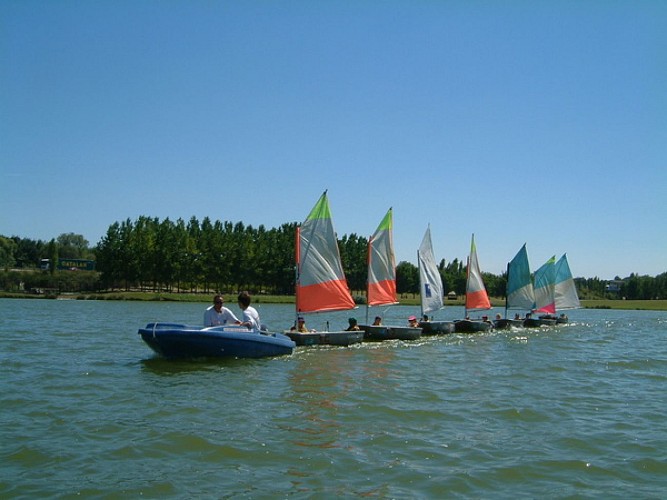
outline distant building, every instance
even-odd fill
[[[616,293],[616,294],[620,293],[623,283],[623,281],[619,280],[611,280],[613,281],[608,281],[605,287],[605,291],[609,293]]]
[[[88,271],[94,271],[95,269],[96,261],[85,259],[72,259],[60,258],[58,261],[57,269],[62,270],[68,270],[77,271],[81,270]],[[40,259],[40,270],[46,270],[50,269],[50,259]]]

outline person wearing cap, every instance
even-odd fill
[[[360,327],[358,326],[356,318],[352,317],[348,319],[349,326],[347,327],[345,331],[359,331]]]
[[[416,316],[412,315],[410,317],[409,315],[408,322],[409,326],[414,328],[418,327],[418,322]]]
[[[204,326],[206,327],[233,324],[240,324],[240,322],[236,316],[228,308],[223,307],[224,301],[222,295],[215,295],[213,299],[213,305],[207,308],[204,314]]]
[[[304,318],[300,316],[299,316],[297,320],[297,325],[295,329],[294,325],[291,330],[303,333],[305,333],[309,332],[308,328],[306,327]]]

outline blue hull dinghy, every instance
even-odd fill
[[[296,344],[286,336],[280,333],[257,332],[242,327],[228,326],[201,327],[170,323],[159,323],[150,323],[144,328],[140,328],[138,333],[149,347],[158,354],[166,358],[220,358],[224,357],[241,358],[258,358],[291,354]]]

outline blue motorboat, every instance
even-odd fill
[[[172,323],[157,322],[147,324],[146,328],[140,328],[138,333],[153,351],[166,358],[219,358],[223,357],[242,358],[258,358],[291,354],[295,346],[294,342],[286,336],[280,333],[259,332],[236,326],[224,326],[202,327]]]

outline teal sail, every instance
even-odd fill
[[[507,309],[521,309],[529,311],[535,309],[535,295],[532,282],[527,252],[525,243],[508,265],[507,290]]]

